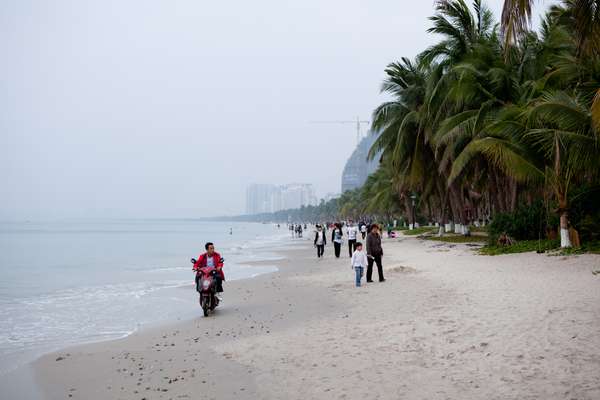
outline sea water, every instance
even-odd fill
[[[216,222],[205,222],[190,220],[112,220],[108,221],[0,222],[0,361],[0,374],[5,373],[45,352],[59,349],[74,344],[123,337],[145,325],[199,315],[199,307],[193,285],[194,274],[189,260],[203,252],[205,242],[211,241],[226,260],[224,269],[227,280],[243,279],[276,270],[278,256],[273,252],[289,241],[289,233],[283,226],[279,229],[271,224]],[[267,265],[257,266],[245,264],[252,261],[267,261]]]

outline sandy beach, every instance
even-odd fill
[[[375,282],[355,289],[346,248],[342,249],[343,258],[335,260],[332,247],[328,245],[324,259],[318,261],[309,241],[294,244],[279,264],[279,272],[227,284],[223,303],[214,316],[195,318],[138,332],[124,339],[76,347],[42,357],[33,364],[33,377],[47,399],[484,399],[600,399],[600,276],[591,272],[600,269],[599,255],[551,256],[532,253],[490,257],[476,255],[472,247],[403,237],[383,241],[386,282]],[[196,297],[190,288],[190,302]]]

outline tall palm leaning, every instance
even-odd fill
[[[559,91],[547,93],[535,104],[530,109],[527,116],[529,128],[525,135],[540,147],[546,156],[546,178],[556,197],[560,219],[560,227],[561,247],[572,247],[569,235],[569,222],[568,218],[570,185],[575,182],[581,182],[582,178],[589,177],[598,173],[598,167],[600,163],[600,131],[593,128],[591,119],[590,106],[589,102],[579,94]]]
[[[597,151],[597,138],[595,133],[600,132],[600,87],[596,87],[592,101],[587,101],[576,94],[558,93],[546,94],[540,102],[532,108],[530,115],[537,123],[541,118],[552,127],[547,127],[534,129],[528,134],[537,136],[553,159],[553,166],[547,169],[546,173],[554,190],[559,206],[561,237],[561,247],[571,247],[568,232],[568,195],[570,182],[576,172],[582,170],[593,157],[590,157],[590,149]],[[551,12],[572,34],[576,48],[575,55],[576,61],[593,59],[597,60],[600,54],[600,0],[562,0],[561,5],[552,7]],[[531,19],[534,0],[505,0],[502,14],[501,25],[505,40],[505,50],[525,35]],[[570,161],[571,156],[577,158],[580,164],[575,164]]]
[[[434,159],[433,151],[426,141],[423,128],[425,124],[424,119],[426,114],[423,110],[428,72],[427,64],[421,59],[413,61],[403,57],[400,62],[389,64],[385,71],[387,75],[381,90],[393,96],[393,100],[382,104],[373,111],[373,130],[381,133],[374,143],[368,155],[372,158],[381,151],[387,166],[392,169],[392,178],[399,198],[403,203],[408,212],[410,224],[414,224],[412,217],[412,204],[409,199],[412,192],[421,190],[424,186],[427,179],[432,178],[431,174],[425,173],[425,166],[430,166]]]
[[[475,103],[479,106],[488,100],[487,96],[480,101],[469,94],[465,94],[464,74],[456,72],[458,67],[466,65],[467,61],[474,58],[481,59],[482,50],[489,54],[496,47],[491,42],[495,38],[493,15],[481,0],[472,1],[472,11],[464,0],[441,0],[436,3],[436,14],[429,19],[433,25],[427,32],[439,34],[443,40],[422,52],[420,57],[430,62],[433,73],[431,73],[426,98],[427,111],[430,127],[429,142],[435,145],[435,151],[438,158],[438,172],[443,178],[443,185],[447,187],[446,193],[454,222],[458,223],[457,229],[462,229],[464,234],[469,234],[467,208],[469,201],[465,193],[471,193],[472,183],[478,179],[471,179],[464,176],[459,180],[449,180],[450,168],[455,156],[456,148],[463,139],[442,142],[436,141],[440,126],[446,117],[455,115],[473,107]],[[494,64],[489,56],[480,63],[487,68],[488,63]]]
[[[600,0],[562,0],[563,18],[570,26],[577,48],[577,56],[581,58],[600,56]],[[532,10],[535,0],[505,0],[503,7],[501,19],[501,30],[505,40],[505,52],[509,49],[511,44],[516,43],[528,30],[532,15]],[[600,88],[598,88],[591,108],[591,117],[596,128],[600,130]]]

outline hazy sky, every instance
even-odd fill
[[[0,3],[0,193],[0,219],[22,219],[80,217],[186,217],[243,213],[246,185],[253,182],[266,183],[306,182],[315,184],[318,196],[339,191],[342,168],[356,143],[353,125],[315,125],[308,121],[350,119],[358,115],[367,119],[381,100],[379,87],[386,64],[403,56],[413,56],[436,40],[426,33],[434,1],[374,0],[259,0],[253,1],[155,0],[52,1],[5,0]],[[502,0],[487,1],[498,14]]]

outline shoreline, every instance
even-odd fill
[[[144,327],[123,338],[109,340],[72,346],[42,355],[28,365],[34,377],[35,384],[44,398],[65,398],[55,391],[54,380],[46,380],[48,369],[52,370],[55,363],[68,360],[73,356],[91,350],[125,346],[129,346],[128,341],[134,341],[139,336],[144,338],[153,337],[164,340],[173,335],[165,335],[164,330],[179,332],[182,327],[197,323],[202,323],[205,319],[199,307],[197,315],[188,319],[179,319],[175,321],[165,321]],[[257,287],[265,284],[265,281],[272,281],[271,275],[282,273],[287,275],[290,271],[282,271],[282,266],[278,265],[278,270],[261,274],[257,276],[234,280],[226,282],[224,301],[217,310],[215,315],[208,317],[206,321],[213,323],[218,323],[218,319],[224,316],[219,314],[231,313],[231,308],[224,312],[223,307],[227,307],[231,292],[236,291],[235,298],[246,297],[242,291],[244,287],[248,294],[248,287]],[[284,250],[274,250],[273,253],[281,254],[281,258],[276,261],[271,260],[259,261],[251,261],[243,264],[251,266],[273,265],[275,263],[285,263],[290,261],[290,255],[297,254],[305,254],[306,246],[304,241],[295,240],[290,242],[282,242]],[[197,295],[193,292],[194,300],[197,304]],[[161,345],[169,348],[169,343]],[[86,396],[81,398],[95,398]],[[111,397],[110,393],[104,395]],[[238,312],[238,307],[233,310]],[[189,287],[193,290],[193,284]],[[104,398],[103,395],[96,398]]]
[[[446,245],[405,237],[384,240],[386,283],[354,288],[348,258],[334,259],[329,245],[324,259],[318,261],[308,241],[291,250],[285,250],[279,271],[227,285],[223,304],[212,317],[199,317],[137,332],[123,339],[74,347],[42,357],[32,364],[35,382],[48,399],[68,397],[86,399],[119,398],[127,399],[212,398],[435,398],[555,398],[594,399],[600,395],[600,338],[596,337],[600,324],[600,280],[590,272],[600,263],[600,255],[556,257],[528,253],[493,257],[475,255],[466,245]]]
[[[67,352],[71,349],[86,346],[98,345],[123,340],[137,333],[157,329],[194,318],[193,313],[189,311],[180,315],[138,324],[134,329],[118,337],[100,336],[95,339],[83,340],[54,347],[41,347],[30,349],[24,355],[16,353],[9,354],[13,367],[6,368],[0,375],[0,388],[12,399],[18,399],[43,398],[37,387],[34,377],[35,363],[42,358],[63,352]],[[278,247],[294,246],[294,243],[287,242],[285,237],[281,237],[268,252],[260,248],[256,250],[259,254],[264,253],[265,257],[257,260],[252,259],[235,263],[244,268],[255,269],[260,271],[247,276],[237,277],[229,280],[228,282],[236,282],[257,279],[264,275],[272,274],[278,270],[277,264],[283,257],[279,255]],[[176,291],[194,289],[193,281],[191,284],[183,284],[161,288],[167,291]],[[262,271],[259,267],[265,267]]]

